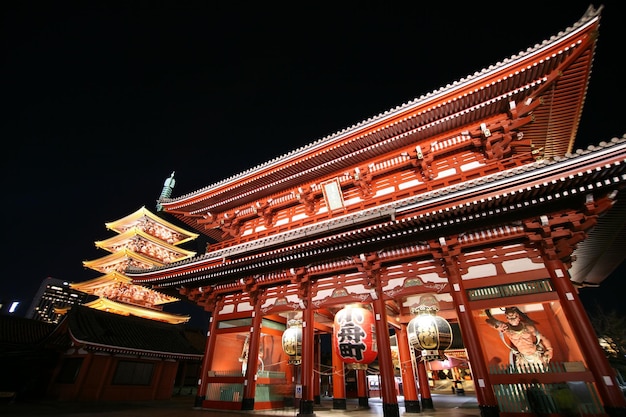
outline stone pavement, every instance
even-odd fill
[[[227,415],[242,417],[258,416],[289,417],[297,417],[299,411],[295,408],[288,408],[276,410],[235,411],[223,410],[210,410],[194,407],[194,396],[179,396],[166,401],[138,402],[120,402],[110,403],[100,402],[82,403],[46,401],[35,403],[0,404],[0,417],[47,417],[51,416],[66,417],[220,417]],[[432,394],[434,410],[423,410],[419,413],[405,413],[403,397],[398,397],[400,415],[423,417],[449,417],[468,417],[481,416],[475,396],[468,392],[467,396],[459,396],[451,394]],[[370,398],[368,402],[369,408],[362,408],[358,406],[357,400],[348,399],[346,410],[332,410],[332,398],[323,398],[320,404],[314,404],[314,417],[372,417],[383,416],[381,398]]]
[[[480,412],[476,398],[471,392],[466,396],[458,396],[450,394],[432,394],[434,410],[423,410],[419,413],[405,413],[404,398],[400,396],[398,398],[400,416],[431,417],[440,417],[444,416],[455,417],[471,417],[480,416]],[[366,409],[358,406],[358,400],[354,400],[348,399],[346,410],[336,410],[332,409],[332,399],[322,400],[321,404],[314,406],[315,417],[383,417],[382,402],[381,398],[369,398],[368,403],[370,407]],[[287,417],[297,417],[298,410],[295,409],[291,410],[260,410],[254,411],[254,415],[259,415]]]

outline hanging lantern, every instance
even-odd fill
[[[282,348],[285,353],[290,356],[289,364],[299,365],[301,363],[302,343],[302,321],[297,319],[291,319],[287,321],[288,327],[283,333],[282,338]]]
[[[349,305],[345,307],[336,314],[334,320],[334,342],[333,346],[336,351],[344,363],[351,369],[367,369],[368,365],[376,359],[377,355],[377,345],[374,316],[371,311],[358,304],[359,305]]]
[[[419,306],[411,309],[412,313],[417,315],[407,324],[407,334],[409,344],[415,349],[421,351],[422,359],[426,361],[439,360],[445,360],[446,358],[444,351],[452,346],[452,329],[449,323],[442,317],[436,315],[439,310],[439,304],[436,298],[432,295],[428,295],[420,298]]]

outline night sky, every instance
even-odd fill
[[[44,277],[53,277],[78,282],[102,275],[83,266],[82,262],[107,255],[93,243],[114,236],[104,226],[144,206],[153,211],[164,181],[175,171],[174,197],[196,190],[312,142],[461,79],[527,49],[574,24],[592,3],[582,1],[521,3],[494,2],[492,7],[442,2],[371,2],[298,3],[181,1],[119,2],[14,1],[1,3],[2,50],[0,72],[2,77],[3,205],[5,255],[0,290],[0,300],[22,299],[24,313]],[[624,6],[616,1],[604,1],[601,25],[593,70],[577,141],[579,149],[625,134],[626,81],[622,64],[626,39]],[[599,299],[610,309],[626,310],[617,293],[626,269],[621,268],[597,289],[583,289],[580,294],[587,306]]]

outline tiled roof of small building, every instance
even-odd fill
[[[32,349],[32,348],[46,343],[50,338],[57,326],[56,324],[49,323],[21,317],[0,315],[0,351],[17,350]]]
[[[183,325],[175,325],[133,316],[124,316],[97,310],[82,306],[76,306],[68,313],[67,322],[70,335],[75,344],[80,345],[85,349],[113,353],[138,354],[144,356],[163,357],[183,359],[201,359],[204,349],[188,339],[186,335],[187,331]]]

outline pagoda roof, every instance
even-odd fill
[[[87,292],[86,290],[97,288],[103,286],[109,285],[113,282],[130,283],[133,281],[130,278],[123,274],[116,271],[112,271],[108,273],[99,277],[84,281],[80,282],[70,283],[70,288],[78,290],[78,291]]]
[[[130,267],[142,269],[148,269],[157,266],[161,266],[165,264],[156,260],[155,259],[127,249],[124,249],[91,261],[83,261],[84,266],[106,274],[114,270],[120,272],[125,270]]]
[[[128,354],[163,358],[186,359],[201,359],[203,355],[203,350],[191,342],[181,324],[174,324],[147,319],[137,316],[124,316],[81,306],[74,306],[67,316],[67,324],[72,342],[89,350],[109,353]]]
[[[91,309],[98,310],[125,316],[134,316],[156,321],[165,322],[172,324],[179,324],[188,322],[190,320],[190,316],[186,315],[180,315],[134,305],[114,301],[106,298],[101,297],[88,303],[84,303],[83,306]]]
[[[125,230],[121,233],[105,240],[95,242],[96,247],[106,250],[113,253],[127,246],[126,244],[137,239],[142,240],[163,249],[169,257],[169,259],[163,259],[155,255],[155,260],[165,263],[170,263],[175,262],[192,257],[196,255],[196,251],[190,251],[168,243],[156,237],[145,232],[137,226],[135,226]],[[140,252],[152,257],[149,253]]]
[[[239,206],[266,198],[273,198],[302,184],[313,182],[372,159],[422,142],[427,143],[437,139],[445,140],[471,126],[508,112],[511,103],[526,103],[531,99],[542,103],[533,112],[533,123],[524,132],[524,137],[543,158],[560,157],[572,151],[586,94],[593,61],[601,9],[590,6],[583,16],[571,26],[546,40],[484,69],[429,93],[262,164],[191,193],[175,198],[163,198],[158,201],[165,211],[172,214],[196,230],[206,232],[201,220],[208,214],[225,212]]]
[[[166,230],[167,236],[163,236],[155,233],[155,237],[173,245],[178,245],[196,239],[200,234],[188,231],[169,222],[148,210],[143,206],[135,212],[115,221],[105,223],[106,228],[118,233],[122,233],[129,229],[138,228],[146,231],[144,226],[146,222],[153,222],[157,224],[162,228]]]
[[[142,286],[134,285],[131,279],[125,275],[116,271],[113,271],[99,277],[89,280],[70,284],[70,288],[87,294],[101,296],[105,291],[114,292],[115,288],[111,287],[119,287],[121,283],[125,287],[131,287],[143,292],[148,291],[153,295],[150,297],[154,305],[158,305],[180,301],[180,299]]]

